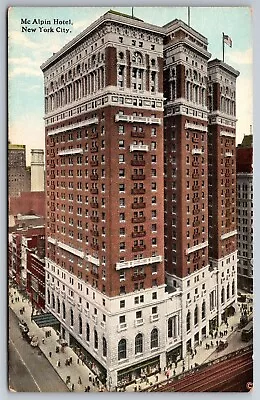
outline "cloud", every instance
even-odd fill
[[[235,64],[242,65],[240,64],[247,65],[251,65],[253,62],[253,49],[251,48],[246,49],[248,50],[242,51],[230,51],[230,52],[226,54],[226,59],[229,64]]]
[[[35,148],[44,149],[45,147],[44,121],[39,115],[31,114],[27,114],[17,118],[15,121],[9,123],[9,138],[12,143],[21,144],[26,144],[27,161],[27,165],[31,164],[30,163],[30,155],[31,149]]]
[[[39,44],[35,42],[30,39],[26,35],[19,31],[11,31],[8,36],[9,40],[9,45],[11,46],[16,44],[22,47],[32,49],[37,49],[39,46]]]
[[[237,143],[241,142],[244,134],[249,134],[250,130],[250,125],[252,125],[253,117],[253,87],[252,80],[249,78],[239,76],[237,80],[237,87],[236,94],[237,102],[236,100],[237,105],[236,114],[238,120],[237,123]]]

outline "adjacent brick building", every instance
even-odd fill
[[[237,227],[238,233],[237,237],[238,255],[238,288],[241,289],[252,292],[253,290],[253,160],[252,135],[245,135],[241,144],[237,146],[236,153],[237,188]]]
[[[9,234],[9,255],[8,259],[9,275],[9,279],[18,285],[19,289],[28,293],[35,307],[43,310],[45,307],[45,265],[44,261],[45,249],[45,230],[44,226],[34,226],[36,227],[22,228],[17,228],[15,232]]]

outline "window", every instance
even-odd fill
[[[198,323],[198,306],[196,305],[194,312],[194,325],[197,325]]]
[[[86,341],[89,342],[90,340],[90,328],[88,322],[86,325]]]
[[[155,306],[156,307],[152,307],[152,314],[157,314],[157,307]]]
[[[191,320],[190,322],[191,318],[190,311],[188,311],[186,319],[186,331],[189,332],[191,327],[190,324]]]
[[[123,316],[119,316],[119,323],[121,324],[125,323],[125,315],[121,315]]]
[[[66,309],[64,301],[62,304],[62,318],[65,319],[66,317]]]
[[[159,346],[158,330],[155,327],[151,332],[151,349],[154,348],[160,347]]]
[[[107,357],[107,342],[104,336],[102,339],[103,356],[103,357]]]
[[[139,334],[135,337],[135,354],[143,353],[143,336],[141,333]]]
[[[94,348],[97,349],[98,349],[98,335],[96,330],[94,330]]]
[[[74,314],[72,308],[70,311],[70,326],[73,326],[74,324]]]
[[[80,315],[79,318],[79,334],[82,335],[82,319]]]
[[[157,292],[153,292],[152,295],[152,300],[158,299],[157,298]]]
[[[120,303],[120,308],[124,308],[125,306],[125,300],[121,300]]]
[[[136,314],[136,319],[138,319],[142,318],[142,311],[137,311]]]
[[[125,339],[121,339],[118,344],[118,360],[125,359],[126,357],[126,341]]]

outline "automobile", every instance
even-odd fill
[[[228,348],[228,342],[225,340],[221,340],[220,339],[219,344],[216,350],[219,351],[217,352],[224,350],[227,346]]]
[[[32,347],[37,347],[39,343],[39,341],[38,336],[34,335],[36,336],[33,336],[30,343]]]
[[[29,329],[27,324],[25,324],[27,323],[22,321],[19,323],[19,327],[22,332],[27,333],[29,332]]]

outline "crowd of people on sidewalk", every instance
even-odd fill
[[[103,384],[99,381],[98,377],[94,375],[85,364],[77,355],[73,353],[73,350],[68,346],[66,351],[64,347],[59,345],[58,341],[59,339],[56,333],[52,328],[47,331],[42,328],[38,328],[31,320],[31,305],[29,299],[28,302],[28,306],[24,306],[24,304],[27,300],[17,291],[19,290],[13,288],[13,289],[9,291],[10,301],[10,306],[16,314],[19,319],[23,315],[23,323],[25,321],[28,325],[29,329],[37,333],[40,338],[39,344],[38,345],[40,352],[44,354],[67,386],[70,391],[84,392],[105,391]]]
[[[40,338],[39,346],[41,350],[49,360],[52,365],[71,391],[82,391],[86,392],[99,391],[105,391],[105,388],[96,375],[88,367],[82,358],[75,354],[69,346],[65,352],[64,346],[59,346],[59,339],[55,331],[48,329],[48,331],[39,328],[37,333]],[[234,326],[229,327],[228,320],[223,322],[225,329],[221,327],[213,331],[210,331],[206,343],[201,341],[196,348],[190,350],[185,360],[179,363],[175,360],[162,370],[153,375],[128,386],[115,388],[118,391],[132,391],[136,392],[167,379],[174,377],[188,370],[198,366],[205,361],[205,349],[215,351],[215,347],[217,348],[222,338],[228,335],[229,330],[233,333]],[[18,292],[17,288],[10,291],[11,305],[19,319],[22,314],[24,319],[27,315],[28,322],[30,329],[36,329],[36,325],[32,323],[31,314],[31,305],[29,299],[26,308],[23,303],[28,301]],[[190,359],[194,361],[190,364]]]

